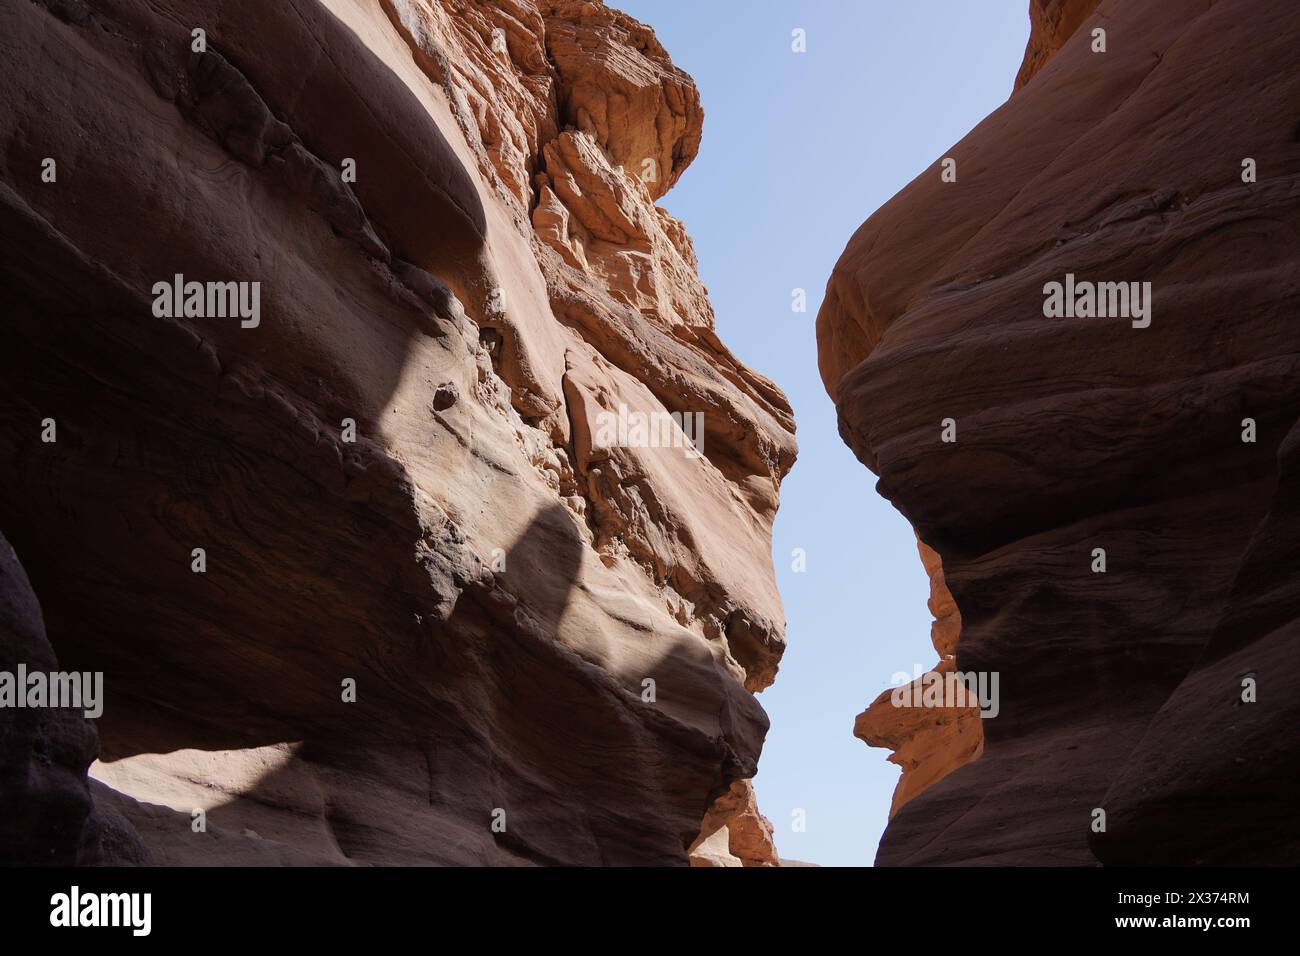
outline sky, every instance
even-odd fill
[[[755,781],[760,810],[772,820],[781,857],[826,865],[872,865],[899,772],[883,749],[869,748],[852,734],[854,719],[899,673],[928,668],[938,659],[929,641],[928,584],[909,524],[874,490],[875,477],[854,458],[837,434],[835,409],[825,393],[817,371],[815,320],[830,272],[857,226],[1008,98],[1029,35],[1028,0],[608,0],[653,29],[675,63],[698,83],[705,114],[701,153],[660,204],[687,225],[715,311],[719,335],[738,357],[776,382],[791,400],[796,415],[799,460],[783,485],[772,550],[786,614],[788,646],[775,684],[759,696],[772,722]],[[806,289],[807,312],[793,312],[794,289]],[[791,50],[794,29],[806,31],[806,53]],[[806,571],[795,572],[792,551],[799,547],[806,554]]]

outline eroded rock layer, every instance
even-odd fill
[[[1300,7],[1236,0],[1185,4],[1146,0],[1035,3],[1033,30],[1017,93],[952,149],[957,181],[945,182],[938,161],[860,227],[834,271],[817,325],[821,369],[846,441],[936,554],[961,617],[955,668],[1000,674],[1000,713],[983,724],[983,753],[963,766],[944,748],[923,777],[932,783],[896,809],[876,858],[883,864],[1295,863],[1300,857],[1300,742],[1293,730],[1300,712],[1294,473],[1300,394],[1300,69]],[[1150,316],[1053,317],[1045,307],[1049,283],[1151,282]],[[904,757],[919,746],[905,734],[885,742]]]
[[[920,556],[930,580],[929,609],[934,617],[930,637],[940,660],[933,668],[912,680],[905,688],[887,688],[855,719],[854,734],[871,746],[886,747],[893,752],[888,760],[900,766],[902,771],[891,801],[891,817],[908,801],[954,770],[979,756],[984,743],[978,698],[966,685],[951,684],[962,699],[949,701],[953,706],[928,707],[926,694],[942,680],[947,684],[956,673],[956,650],[961,628],[961,615],[944,579],[942,561],[933,550],[918,540]]]
[[[179,863],[685,864],[710,805],[754,773],[767,722],[753,694],[773,681],[785,638],[769,550],[779,482],[794,461],[793,420],[784,395],[720,344],[685,228],[655,204],[697,152],[703,119],[697,91],[644,26],[598,3],[572,0],[160,0],[40,0],[0,6],[0,270],[6,293],[0,375],[0,525],[27,569],[59,666],[106,675],[99,760],[77,784],[93,746],[76,720],[65,731],[66,800],[48,805],[59,860]],[[160,310],[155,284],[183,281],[260,283],[257,320]],[[696,443],[611,440],[604,425],[617,413],[704,422]],[[68,829],[99,816],[122,824],[80,857]],[[42,662],[38,623],[23,603],[14,634]],[[23,798],[6,779],[0,802]]]

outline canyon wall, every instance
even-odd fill
[[[920,556],[931,583],[928,606],[934,618],[931,628],[931,640],[940,662],[904,687],[886,689],[855,719],[854,734],[869,745],[892,750],[889,760],[902,770],[891,801],[890,818],[904,804],[955,769],[979,756],[984,745],[978,698],[969,697],[969,688],[953,686],[964,697],[940,708],[926,706],[927,694],[956,676],[956,650],[961,628],[961,614],[945,582],[941,559],[933,550],[918,540]]]
[[[704,120],[696,88],[643,25],[599,3],[576,0],[95,0],[27,0],[0,4],[0,270],[7,296],[0,353],[0,529],[6,537],[0,664],[104,673],[104,712],[93,725],[62,712],[0,728],[0,818],[21,804],[27,841],[5,830],[5,862],[588,864],[687,864],[691,847],[707,839],[720,863],[777,862],[749,787],[768,722],[754,695],[773,681],[785,642],[769,544],[780,481],[795,460],[792,411],[777,387],[736,360],[719,340],[686,229],[655,204],[697,154]],[[258,283],[258,315],[167,308],[171,283]],[[636,416],[673,414],[656,442],[635,431]],[[607,426],[619,414],[634,427],[614,440]],[[35,765],[44,799],[28,794]]]
[[[1300,857],[1300,738],[1300,611],[1295,474],[1300,437],[1300,7],[1289,3],[1033,0],[1030,44],[1013,96],[859,228],[833,272],[817,325],[820,367],[845,440],[938,559],[929,569],[951,594],[959,621],[952,669],[1000,675],[1000,713],[980,723],[983,751],[961,743],[960,713],[904,714],[878,702],[858,720],[857,735],[893,749],[905,770],[877,859],[879,864],[1295,863]],[[1069,275],[1082,282],[1150,282],[1149,317],[1049,317],[1044,295]],[[943,158],[955,159],[955,181],[945,179]]]

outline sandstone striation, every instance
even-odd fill
[[[28,595],[2,639],[5,653],[106,675],[98,760],[84,779],[95,736],[78,720],[28,727],[0,714],[6,761],[45,740],[62,755],[48,785],[60,798],[29,803],[40,840],[5,843],[9,859],[182,864],[688,864],[690,847],[723,817],[745,864],[775,860],[749,789],[768,721],[753,694],[773,681],[785,642],[769,547],[780,482],[795,458],[791,408],[775,385],[738,362],[718,339],[686,229],[655,204],[697,153],[703,120],[697,91],[644,26],[600,3],[574,0],[159,0],[39,0],[0,8],[0,270],[7,293],[0,364],[0,520],[44,608],[45,646]],[[172,280],[259,283],[259,319],[159,314],[152,289]],[[703,421],[698,447],[651,447],[601,438],[610,414]],[[25,795],[6,774],[0,796],[6,810]]]
[[[936,555],[960,616],[955,668],[1000,673],[1000,714],[982,722],[983,753],[934,745],[942,731],[875,705],[858,720],[857,735],[892,748],[907,770],[876,860],[882,864],[1294,863],[1298,857],[1297,630],[1295,469],[1300,402],[1300,336],[1293,321],[1300,298],[1299,8],[1234,0],[1188,5],[1148,0],[1035,3],[1030,43],[1014,96],[946,153],[956,160],[956,182],[944,182],[937,161],[858,229],[832,275],[818,320],[819,361],[845,440]],[[1047,317],[1044,286],[1068,275],[1092,282],[1151,282],[1151,319]],[[1107,52],[1092,52],[1092,29],[1106,30]],[[943,441],[944,420],[952,420],[956,441]]]

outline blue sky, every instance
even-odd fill
[[[895,674],[936,660],[929,641],[928,586],[908,524],[874,491],[875,477],[854,459],[837,435],[835,409],[824,393],[817,371],[814,324],[829,273],[852,233],[872,213],[1008,97],[1029,34],[1027,0],[612,0],[610,4],[652,26],[673,59],[699,84],[705,113],[701,154],[661,204],[684,222],[694,242],[722,338],[741,359],[775,380],[792,400],[798,425],[799,461],[784,484],[773,552],[788,621],[788,649],[775,685],[760,696],[773,722],[755,780],[761,809],[774,823],[781,856],[827,865],[868,865],[872,863],[899,770],[886,761],[887,751],[867,747],[851,734],[854,719]],[[807,53],[791,52],[791,30],[806,30]],[[807,290],[807,312],[790,309],[794,288]],[[807,571],[792,572],[793,548],[807,553]],[[796,809],[805,811],[806,831],[795,833],[792,824]]]

